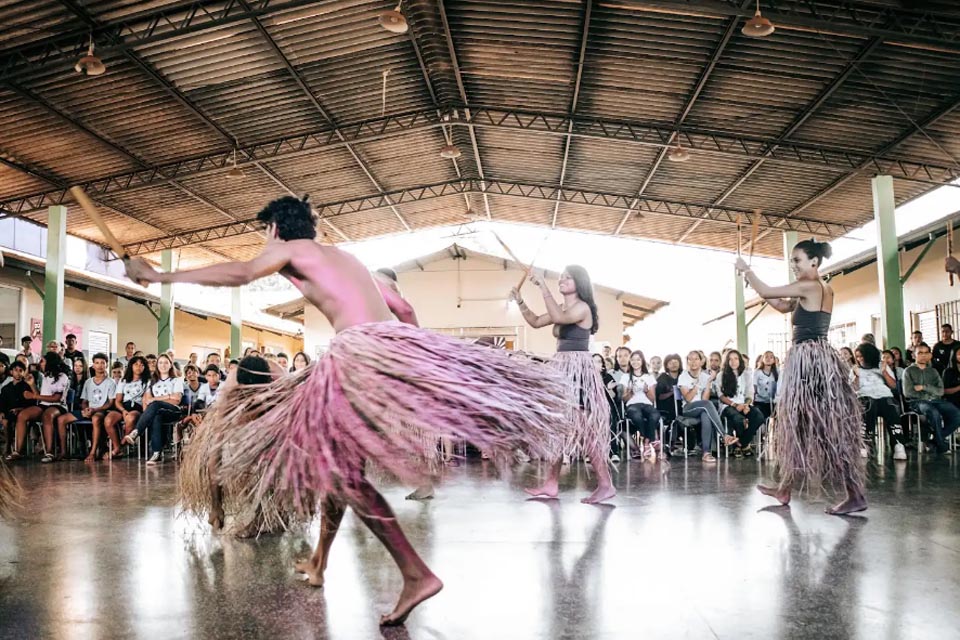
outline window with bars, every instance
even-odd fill
[[[829,328],[828,335],[828,341],[834,348],[839,349],[842,347],[848,347],[852,349],[857,346],[859,338],[857,334],[857,327],[856,323],[843,323],[845,324],[834,325]]]

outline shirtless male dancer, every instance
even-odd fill
[[[332,246],[315,242],[317,218],[305,201],[286,196],[270,203],[257,217],[266,225],[267,241],[261,253],[250,261],[217,264],[197,269],[168,273],[156,272],[144,259],[127,261],[127,275],[137,282],[190,282],[211,286],[239,286],[274,273],[282,274],[327,317],[336,332],[327,351],[306,376],[288,376],[267,386],[258,401],[263,407],[238,424],[224,426],[218,445],[230,449],[230,459],[218,470],[219,480],[241,499],[256,502],[274,500],[302,514],[312,511],[310,496],[323,494],[320,548],[324,556],[318,566],[306,568],[312,584],[322,584],[327,555],[347,506],[353,507],[357,515],[387,548],[402,573],[404,586],[394,610],[380,618],[383,625],[402,624],[413,608],[442,590],[442,583],[413,549],[384,498],[365,478],[362,470],[368,457],[401,479],[410,480],[420,474],[413,459],[421,449],[419,433],[466,439],[479,446],[505,453],[526,446],[546,456],[549,452],[541,443],[556,440],[566,406],[557,400],[561,383],[536,366],[509,359],[505,354],[464,343],[393,320],[412,317],[412,307],[390,288],[376,283],[359,259]],[[466,382],[454,390],[448,383],[451,375]],[[372,386],[379,390],[372,398],[368,391]]]

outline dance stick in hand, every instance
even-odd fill
[[[100,230],[110,247],[118,257],[124,260],[128,258],[126,251],[103,220],[94,204],[83,190],[78,186],[72,186],[70,192],[76,201],[88,216]]]
[[[749,258],[749,263],[752,267],[752,259],[756,243],[758,238],[759,226],[761,219],[761,209],[755,209],[753,214],[751,234]]]
[[[953,253],[953,224],[952,220],[947,222],[947,256],[951,257]],[[949,273],[949,284],[951,287],[954,286],[954,274],[951,270]]]

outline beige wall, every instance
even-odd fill
[[[111,346],[114,353],[122,352],[126,342],[132,340],[145,352],[157,352],[157,322],[154,316],[142,305],[111,293],[93,288],[83,291],[69,286],[65,289],[64,310],[64,321],[80,325],[86,335],[90,330],[102,331],[111,334]],[[221,350],[230,343],[230,324],[213,318],[203,319],[178,310],[174,321],[175,341],[174,346],[177,357],[185,359],[194,345],[218,346]],[[22,271],[3,268],[0,272],[0,284],[21,290],[21,303],[17,331],[18,335],[26,334],[31,317],[43,318],[43,301],[31,286]],[[291,355],[302,349],[302,340],[244,326],[242,340],[255,342],[260,347],[281,348]],[[42,278],[34,275],[34,280],[42,286]],[[82,345],[86,349],[85,338]]]
[[[424,265],[425,269],[398,273],[399,283],[403,293],[416,310],[422,326],[434,329],[450,329],[492,327],[517,331],[516,347],[538,353],[552,353],[555,349],[555,339],[550,328],[532,329],[524,321],[516,305],[507,303],[508,292],[520,281],[520,270],[503,270],[503,265],[469,257],[465,260],[443,260]],[[597,291],[596,296],[601,327],[593,339],[597,343],[620,344],[622,333],[622,305],[612,293]],[[315,308],[308,306],[305,312],[305,346],[312,357],[318,347],[325,346],[333,335],[332,327]],[[525,298],[532,309],[539,313],[545,312],[542,297],[532,285],[527,284],[524,289]],[[551,279],[547,284],[557,296],[557,280]]]
[[[876,264],[872,263],[847,275],[837,276],[830,280],[835,292],[835,306],[831,322],[833,326],[851,323],[856,325],[855,338],[874,330],[872,316],[881,314],[880,287]],[[945,252],[945,238],[939,238],[904,286],[904,325],[909,333],[911,325],[911,314],[933,310],[938,303],[960,299],[960,286],[951,288],[943,268]],[[751,356],[767,348],[768,335],[785,331],[786,317],[768,308],[750,327]],[[710,331],[721,336],[735,333],[734,319],[730,317],[719,322],[720,328]],[[922,246],[903,254],[902,260],[902,272],[906,271],[922,251]],[[908,341],[906,335],[899,340],[894,340],[892,346],[904,346]],[[933,335],[924,335],[925,339],[932,344],[939,338]],[[748,319],[756,312],[748,310]]]
[[[64,307],[63,316],[64,322],[80,325],[85,333],[80,346],[86,350],[86,336],[88,331],[101,331],[111,335],[112,348],[116,350],[117,322],[117,296],[103,291],[91,288],[86,291],[67,286],[64,292]],[[29,330],[30,318],[43,318],[43,301],[39,294],[35,291],[22,271],[8,268],[0,270],[0,284],[20,289],[21,305],[17,329],[18,335],[25,335]],[[43,276],[34,274],[33,281],[43,288]]]

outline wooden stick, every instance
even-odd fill
[[[100,230],[110,247],[119,258],[124,259],[128,257],[126,252],[122,245],[113,234],[100,215],[96,207],[83,190],[78,186],[72,186],[70,192],[76,201],[88,216]]]
[[[740,258],[741,257],[742,243],[742,214],[738,213],[736,222],[737,228],[737,257]]]
[[[951,257],[953,253],[953,221],[949,220],[947,223],[947,256]],[[954,286],[954,273],[950,271],[948,277],[950,287]]]
[[[755,209],[753,215],[749,257],[749,262],[752,266],[752,259],[756,243],[758,238],[759,226],[761,219],[761,209]]]

